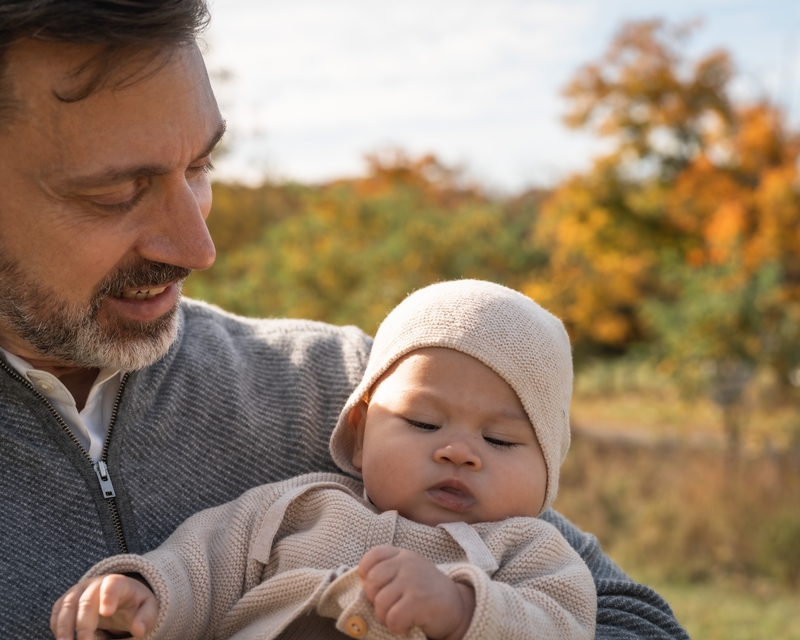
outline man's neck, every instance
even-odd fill
[[[39,358],[28,349],[0,341],[0,347],[24,360],[34,368],[50,373],[60,380],[75,399],[77,410],[81,411],[85,405],[92,386],[98,375],[100,370],[96,368],[82,368],[61,363],[57,361]]]
[[[100,369],[77,369],[72,372],[63,374],[57,376],[74,398],[76,403],[76,407],[79,412],[84,408],[91,389],[99,373]]]

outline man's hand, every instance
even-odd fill
[[[158,603],[153,593],[144,582],[127,576],[113,574],[87,579],[75,585],[59,598],[53,606],[50,621],[51,629],[57,640],[93,640],[95,630],[102,629],[118,634],[129,633],[134,637],[142,637],[154,629],[158,614]]]
[[[406,633],[413,627],[420,627],[427,637],[437,640],[460,640],[468,629],[475,606],[475,596],[472,587],[455,582],[440,572],[432,562],[417,553],[387,545],[373,548],[363,556],[358,566],[358,571],[366,597],[373,604],[377,618],[392,632],[401,635]]]

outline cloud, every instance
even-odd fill
[[[513,189],[530,182],[550,181],[567,172],[584,167],[598,146],[585,137],[566,131],[558,120],[563,107],[558,91],[582,62],[598,57],[622,18],[655,11],[676,19],[696,18],[699,10],[726,16],[727,24],[757,9],[764,13],[776,0],[753,3],[730,0],[708,0],[704,3],[657,0],[644,4],[630,0],[433,0],[335,0],[219,0],[212,6],[213,18],[206,57],[211,73],[225,68],[233,78],[214,85],[233,134],[233,152],[217,164],[224,177],[258,176],[266,170],[302,179],[319,180],[358,170],[362,153],[390,143],[418,152],[431,150],[452,161],[466,162],[478,175],[498,185]],[[751,40],[771,28],[762,16],[762,30],[742,36]]]

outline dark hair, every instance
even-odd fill
[[[68,95],[58,95],[59,99],[72,102],[83,99],[99,88],[120,64],[128,50],[151,50],[154,56],[177,45],[188,44],[206,27],[210,18],[206,0],[0,0],[0,121],[13,107],[13,100],[5,80],[5,53],[14,41],[25,38],[54,42],[104,45],[100,52],[74,72],[77,77],[89,71],[88,79]]]

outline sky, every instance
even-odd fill
[[[470,177],[499,192],[511,193],[535,186],[548,186],[590,165],[591,158],[602,151],[602,143],[588,134],[567,129],[560,121],[566,105],[559,92],[581,65],[599,57],[624,21],[663,18],[674,24],[699,19],[702,23],[686,46],[689,57],[722,47],[732,52],[739,74],[733,89],[740,99],[770,98],[785,107],[793,123],[800,125],[800,1],[786,0],[401,0],[211,0],[212,23],[204,38],[205,58],[229,132],[226,151],[215,160],[217,178],[253,184],[268,179],[313,182],[364,174],[364,155],[398,147],[413,156],[431,152],[449,164],[463,167]]]

